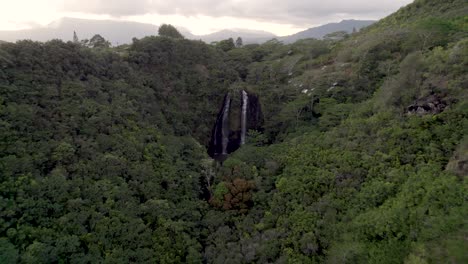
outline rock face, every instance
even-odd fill
[[[260,103],[257,96],[244,90],[242,90],[238,96],[230,93],[227,93],[224,98],[223,104],[217,116],[216,122],[213,128],[210,142],[208,150],[208,154],[213,158],[217,160],[222,160],[226,159],[227,155],[237,150],[241,145],[245,144],[248,130],[260,130],[263,123],[263,116]]]
[[[435,94],[426,97],[418,100],[407,108],[409,114],[425,115],[428,114],[436,114],[440,113],[446,108],[447,104],[441,97]]]

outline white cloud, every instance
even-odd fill
[[[235,28],[253,29],[271,32],[277,35],[286,35],[303,30],[304,28],[298,27],[292,24],[280,23],[275,23],[263,21],[257,21],[252,19],[229,17],[214,17],[202,15],[191,16],[173,15],[145,14],[147,15],[126,16],[121,19],[145,23],[151,23],[156,24],[167,23],[187,28],[195,35],[202,35],[211,33],[222,29]]]
[[[69,16],[83,18],[103,18],[126,19],[154,24],[169,23],[185,27],[197,33],[206,33],[223,28],[240,28],[261,29],[281,35],[290,34],[302,29],[330,22],[336,22],[343,19],[378,19],[395,11],[400,7],[412,2],[412,0],[283,0],[164,0],[0,0],[0,30],[11,29],[27,28],[37,24],[45,25],[63,16]]]
[[[104,13],[116,16],[131,16],[149,14],[193,16],[228,17],[232,17],[279,23],[291,23],[302,26],[318,23],[324,19],[337,16],[339,14],[347,14],[352,17],[379,18],[396,10],[400,7],[412,1],[412,0],[332,0],[239,0],[146,0],[67,0],[64,5],[64,10],[69,11],[76,11],[92,13]]]
[[[11,29],[28,28],[39,25],[44,25],[59,17],[58,13],[61,4],[61,0],[37,0],[33,1],[29,0],[0,0],[0,29]]]

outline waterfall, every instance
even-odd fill
[[[227,148],[229,141],[230,124],[229,119],[229,115],[231,99],[229,94],[227,94],[225,100],[223,109],[222,124],[222,128],[221,132],[222,138],[222,153],[223,155],[227,155]]]
[[[246,144],[247,132],[251,129],[260,131],[263,121],[263,115],[261,111],[261,106],[257,95],[250,93],[245,90],[238,90],[235,94],[232,91],[225,94],[224,99],[216,117],[216,121],[213,127],[207,153],[216,160],[223,162],[228,156],[228,154],[235,151]]]
[[[247,127],[247,117],[248,97],[248,93],[243,90],[242,89],[242,93],[241,112],[242,110],[241,117],[241,131],[240,144],[243,145],[245,144],[245,140]]]

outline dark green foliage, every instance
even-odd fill
[[[133,41],[131,45],[110,48],[106,41],[98,37],[86,44],[54,40],[46,43],[24,41],[0,44],[0,263],[446,263],[466,263],[468,209],[466,204],[468,160],[467,153],[468,122],[466,4],[462,1],[419,0],[369,28],[340,40],[303,40],[287,46],[274,39],[262,45],[235,45],[232,39],[212,45],[184,39],[167,25],[168,33]],[[247,143],[220,165],[207,157],[206,148],[224,93],[245,89],[258,95],[265,118],[264,130],[248,132]]]
[[[18,251],[15,247],[15,245],[11,244],[8,239],[9,238],[2,238],[4,237],[0,238],[0,262],[3,263],[7,264],[12,263],[17,263],[18,259]]]
[[[217,105],[213,106],[213,102],[220,102],[229,85],[237,79],[236,72],[224,62],[225,54],[214,48],[199,41],[180,39],[153,37],[149,37],[141,40],[136,40],[127,52],[129,66],[137,70],[139,79],[134,82],[152,89],[151,90],[159,104],[155,104],[147,100],[151,107],[165,116],[164,122],[168,122],[169,126],[160,126],[164,131],[179,135],[191,135],[204,144],[208,144],[208,138],[210,134],[213,120],[218,110]]]
[[[109,48],[110,46],[110,42],[104,39],[101,35],[97,34],[96,33],[89,41],[88,46],[94,48]]]
[[[158,32],[159,36],[163,36],[166,37],[183,39],[184,38],[182,34],[173,26],[169,24],[163,24],[159,27]]]
[[[238,37],[236,40],[235,46],[239,48],[243,46],[243,41],[241,37]]]
[[[235,48],[234,40],[231,38],[217,42],[215,46],[220,49],[226,52]]]
[[[212,118],[208,112],[203,112],[206,122],[189,117],[179,118],[174,115],[200,115],[210,102],[218,99],[217,86],[221,89],[229,82],[229,69],[217,62],[220,55],[216,50],[198,42],[175,42],[170,39],[157,38],[140,40],[129,49],[124,57],[110,51],[95,52],[77,44],[54,41],[43,44],[27,41],[1,46],[7,60],[3,61],[8,67],[1,67],[1,123],[0,138],[1,212],[0,233],[2,237],[3,258],[14,259],[17,255],[23,263],[68,262],[72,260],[122,262],[173,262],[198,261],[202,258],[200,241],[196,239],[194,223],[200,220],[204,204],[199,198],[203,192],[200,183],[200,160],[206,158],[205,149],[191,137],[181,136],[198,134],[207,137]],[[165,93],[178,94],[179,105],[172,105]],[[174,53],[161,61],[162,48],[173,49]],[[199,101],[184,102],[184,97],[197,96]],[[171,134],[180,135],[175,140]],[[212,109],[213,116],[218,109]],[[186,106],[187,114],[182,112]]]

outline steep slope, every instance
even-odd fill
[[[463,1],[417,1],[399,12],[341,42],[308,40],[285,46],[273,41],[259,47],[230,52],[233,62],[248,61],[249,65],[245,79],[248,87],[258,93],[264,106],[266,127],[264,134],[252,133],[248,144],[224,162],[224,169],[218,174],[224,178],[215,190],[225,195],[215,197],[213,204],[226,209],[232,200],[235,179],[239,178],[254,181],[257,189],[252,198],[255,204],[244,218],[226,217],[224,221],[233,221],[235,225],[219,223],[215,233],[211,234],[206,252],[209,257],[220,261],[249,262],[287,261],[297,263],[425,263],[451,261],[464,264],[467,260],[464,248],[468,246],[464,238],[468,232],[466,196],[468,172],[466,150],[468,135],[467,59],[466,12],[459,12],[467,6]]]
[[[225,52],[203,42],[161,37],[149,37],[134,41],[129,47],[102,49],[55,41],[44,43],[26,41],[0,44],[0,263],[134,263],[445,263],[466,263],[468,209],[466,204],[468,127],[468,47],[464,1],[436,1],[420,0],[393,15],[341,41],[308,39],[288,45],[272,40],[260,45],[248,45]],[[256,95],[264,116],[264,130],[246,131],[245,143],[220,165],[207,157],[206,147],[225,94],[240,95],[243,90]],[[242,127],[243,103],[236,101],[238,113],[232,115],[232,128]]]

